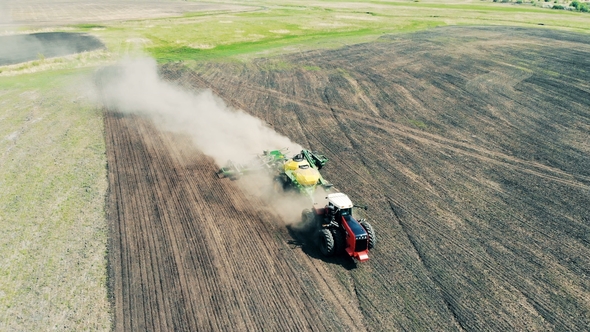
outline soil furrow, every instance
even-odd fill
[[[321,174],[355,201],[370,207],[364,214],[377,230],[377,244],[368,263],[358,265],[343,257],[322,258],[313,241],[289,228],[267,201],[242,189],[249,184],[218,179],[214,162],[190,145],[190,132],[182,136],[162,131],[144,118],[106,113],[105,120],[110,191],[111,265],[116,329],[235,330],[303,331],[307,330],[583,330],[588,323],[590,285],[588,281],[590,246],[587,221],[590,179],[588,169],[590,100],[587,96],[588,36],[534,29],[490,27],[449,27],[408,35],[385,36],[378,41],[332,50],[319,50],[242,63],[203,63],[191,70],[184,65],[165,65],[162,74],[190,91],[209,87],[229,104],[267,122],[273,129],[308,148],[322,152],[331,160]]]

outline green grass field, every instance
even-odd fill
[[[136,52],[142,49],[161,62],[191,60],[248,59],[252,57],[269,56],[279,53],[297,52],[315,48],[338,47],[348,44],[373,40],[384,34],[410,32],[448,25],[505,25],[564,29],[577,32],[589,33],[588,14],[553,10],[525,4],[521,5],[474,1],[446,4],[442,2],[401,2],[373,1],[360,5],[356,2],[334,1],[320,2],[304,1],[291,4],[277,4],[263,2],[247,3],[263,6],[260,10],[250,12],[229,14],[220,13],[213,15],[206,13],[188,14],[181,18],[135,21],[95,28],[91,27],[82,29],[94,33],[106,42],[110,50],[119,53]]]
[[[106,274],[107,225],[104,213],[104,201],[107,188],[102,112],[84,93],[94,68],[128,55],[149,54],[161,62],[184,61],[193,65],[201,61],[247,61],[253,58],[320,48],[334,48],[349,44],[374,40],[383,34],[404,33],[449,25],[509,25],[590,33],[589,14],[545,9],[538,6],[493,3],[489,1],[398,1],[373,1],[364,3],[340,1],[300,1],[278,5],[274,2],[256,1],[244,4],[255,6],[252,11],[232,14],[217,12],[193,13],[173,18],[112,22],[54,27],[52,31],[88,32],[102,39],[109,50],[56,59],[40,59],[30,63],[0,67],[0,269],[0,330],[34,331],[55,329],[76,330],[110,330],[110,318]]]
[[[0,102],[2,109],[0,128],[0,244],[0,331],[37,331],[51,329],[79,330],[84,329],[99,330],[109,328],[109,306],[106,294],[106,251],[107,231],[103,208],[106,189],[106,164],[102,117],[100,111],[86,99],[79,87],[87,83],[87,71],[54,71],[0,78]]]

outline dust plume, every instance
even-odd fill
[[[152,119],[161,129],[188,135],[197,148],[214,159],[220,167],[230,159],[237,162],[246,163],[264,150],[286,148],[292,151],[299,151],[301,147],[273,130],[259,119],[241,110],[232,109],[221,99],[213,94],[210,90],[190,91],[159,78],[156,62],[150,57],[124,61],[118,65],[100,70],[97,75],[97,84],[102,103],[108,108],[122,112],[143,115]]]
[[[276,187],[276,181],[265,173],[255,173],[241,178],[237,184],[242,190],[249,193],[265,202],[267,206],[271,208],[273,213],[279,215],[284,223],[294,228],[306,228],[311,226],[301,224],[302,211],[306,209],[310,209],[314,202],[323,207],[327,202],[325,197],[329,194],[320,186],[316,187],[313,199],[295,190],[284,190]]]
[[[257,165],[260,161],[256,156],[267,150],[288,148],[287,154],[295,154],[301,151],[302,147],[271,129],[261,120],[241,110],[232,109],[209,90],[194,91],[180,87],[159,77],[157,63],[150,57],[124,61],[117,65],[98,70],[95,81],[101,103],[111,110],[150,118],[160,129],[182,134],[191,139],[196,148],[214,159],[219,167],[226,166],[228,160],[245,165]],[[288,225],[302,229],[312,225],[300,225],[302,210],[312,208],[311,198],[292,191],[285,191],[281,185],[278,189],[274,174],[263,171],[243,176],[236,184],[245,192],[262,200],[269,209]],[[318,188],[314,201],[321,205],[327,195],[322,188]]]

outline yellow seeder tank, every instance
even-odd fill
[[[285,171],[292,171],[294,175],[297,182],[301,185],[306,186],[310,186],[315,185],[319,182],[320,174],[317,169],[310,167],[309,163],[306,160],[298,161],[291,159],[285,163],[284,166]]]

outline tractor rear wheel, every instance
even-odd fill
[[[365,229],[367,233],[369,238],[368,241],[368,249],[373,249],[376,243],[375,231],[374,230],[372,226],[364,219],[360,221],[361,226]]]
[[[285,191],[284,188],[284,183],[283,179],[279,176],[277,176],[274,178],[273,185],[274,191],[279,194],[281,194]]]
[[[304,209],[302,212],[301,216],[301,220],[303,224],[307,224],[312,223],[315,217],[313,212],[309,209]]]
[[[320,250],[324,256],[330,256],[334,254],[335,252],[335,245],[333,236],[329,229],[320,229],[318,232],[318,238]]]

